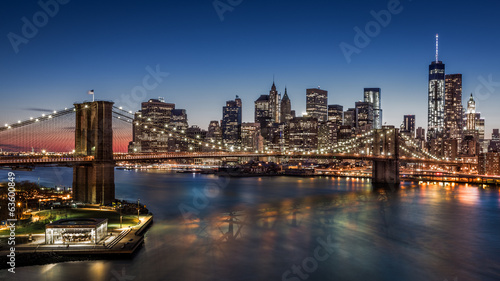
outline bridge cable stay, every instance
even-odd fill
[[[5,124],[0,130],[0,148],[5,151],[26,152],[47,152],[52,151],[71,152],[74,148],[74,107],[57,110],[37,117],[31,117],[23,121],[21,120],[11,124]]]

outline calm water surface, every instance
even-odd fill
[[[369,181],[360,179],[276,177],[223,179],[212,175],[197,175],[150,171],[117,171],[115,175],[117,198],[135,201],[139,198],[155,216],[155,223],[146,236],[144,246],[133,259],[62,263],[18,268],[15,275],[0,270],[1,280],[124,280],[385,280],[500,280],[500,194],[498,189],[480,188],[475,186],[423,183],[406,183],[397,191],[374,191]],[[47,186],[61,185],[71,186],[72,168],[39,168],[32,172],[17,172],[18,179],[38,181]]]

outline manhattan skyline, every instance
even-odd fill
[[[494,11],[498,4],[491,1],[482,1],[483,5],[434,3],[430,1],[400,1],[399,10],[370,42],[347,60],[339,46],[343,42],[354,46],[355,27],[363,28],[374,19],[372,13],[387,9],[388,1],[364,1],[356,7],[341,3],[261,2],[243,2],[223,14],[223,22],[210,1],[192,1],[188,3],[157,3],[151,0],[133,10],[134,1],[126,1],[120,5],[94,2],[95,6],[71,1],[59,7],[59,11],[25,44],[19,44],[16,52],[7,35],[13,33],[22,36],[23,16],[32,22],[34,13],[44,10],[35,2],[22,6],[9,0],[3,15],[2,33],[6,35],[0,44],[0,50],[4,55],[1,67],[4,102],[0,105],[2,122],[7,123],[42,114],[37,109],[54,110],[64,108],[76,101],[90,100],[87,90],[95,89],[96,99],[120,101],[122,95],[130,95],[133,88],[142,85],[149,68],[168,73],[143,99],[135,101],[136,107],[122,106],[135,112],[143,100],[160,97],[187,110],[189,124],[206,129],[210,120],[221,120],[222,106],[237,95],[243,100],[243,122],[253,122],[254,101],[261,95],[268,93],[274,78],[278,93],[284,94],[285,85],[297,116],[305,112],[305,89],[319,86],[328,92],[328,104],[341,104],[347,109],[363,98],[363,88],[382,88],[383,123],[399,126],[407,114],[416,115],[416,126],[427,128],[427,67],[434,58],[434,35],[440,34],[439,60],[446,64],[446,74],[463,73],[463,98],[474,93],[478,110],[486,120],[486,137],[490,136],[492,129],[500,126],[500,120],[494,116],[498,97],[500,74],[495,48],[500,40],[494,36],[496,27]],[[432,13],[428,14],[426,9],[432,4]]]

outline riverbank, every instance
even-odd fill
[[[107,259],[125,259],[132,258],[141,247],[144,241],[144,235],[153,223],[153,215],[141,216],[141,223],[134,227],[130,227],[122,229],[106,238],[104,242],[96,245],[46,245],[42,243],[26,243],[15,245],[15,263],[16,267],[28,266],[71,261],[77,261]],[[7,257],[10,253],[10,246],[0,248],[0,269],[8,268]]]

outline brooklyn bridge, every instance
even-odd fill
[[[446,159],[435,156],[422,149],[415,141],[400,133],[398,129],[389,126],[359,134],[350,139],[341,141],[326,151],[317,150],[307,152],[285,151],[249,151],[213,145],[211,142],[189,137],[185,132],[162,126],[152,129],[161,134],[203,147],[201,151],[183,152],[134,153],[117,152],[114,144],[130,137],[134,117],[132,113],[115,106],[112,101],[94,101],[73,104],[74,106],[35,118],[33,117],[0,127],[1,146],[12,147],[22,144],[26,146],[36,143],[37,148],[49,147],[55,143],[67,141],[62,139],[63,132],[70,133],[74,138],[74,146],[69,145],[65,152],[49,154],[45,153],[22,153],[0,157],[0,166],[16,168],[59,164],[73,166],[73,196],[76,201],[104,204],[108,204],[115,198],[114,170],[116,163],[189,159],[216,159],[261,160],[283,162],[293,160],[319,159],[326,160],[338,160],[351,159],[371,162],[372,171],[371,175],[373,184],[399,186],[401,164],[422,164],[453,167],[457,170],[465,166],[478,165],[462,159]]]

